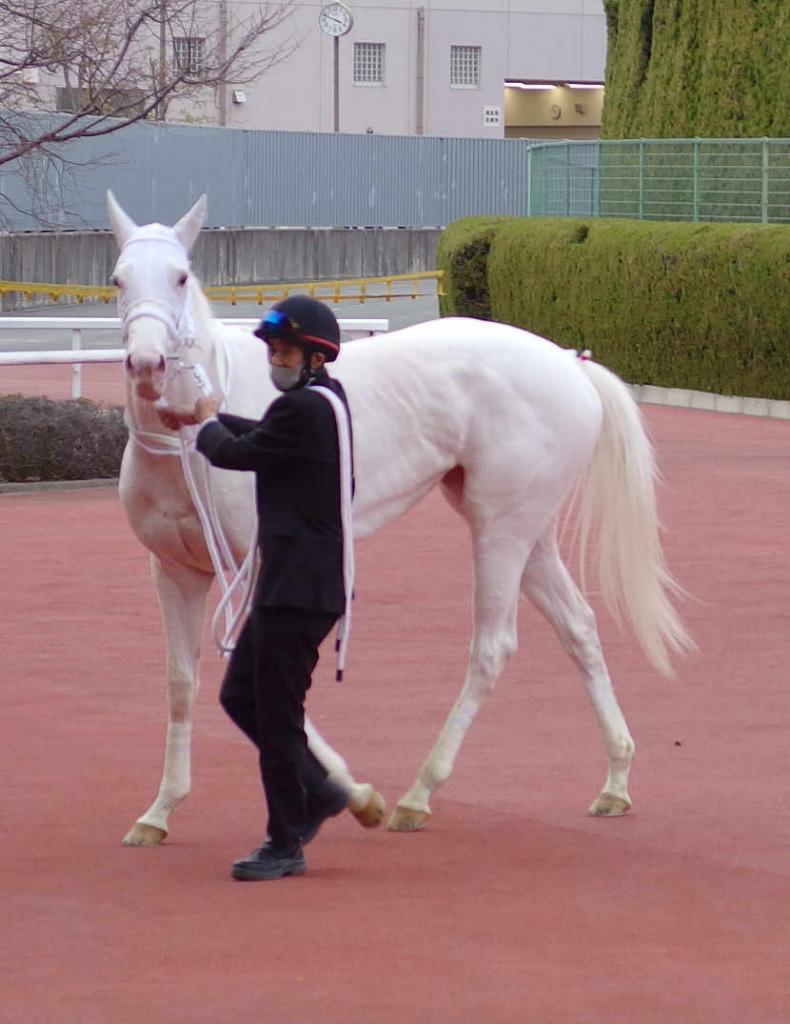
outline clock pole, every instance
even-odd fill
[[[333,39],[334,57],[334,132],[339,133],[339,47],[340,37],[336,34]]]
[[[336,134],[340,129],[340,61],[339,57],[340,37],[348,33],[353,25],[353,16],[344,3],[334,2],[325,5],[321,10],[319,16],[319,24],[321,31],[333,37],[333,129]]]

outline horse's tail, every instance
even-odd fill
[[[669,598],[683,592],[667,570],[660,539],[656,505],[655,485],[658,475],[652,446],[644,427],[640,410],[626,385],[614,373],[587,359],[582,365],[603,402],[603,418],[601,430],[587,475],[578,494],[580,547],[583,568],[593,529],[597,523],[598,573],[603,599],[618,620],[625,615],[651,662],[666,675],[672,674],[668,652],[694,649],[694,645]]]

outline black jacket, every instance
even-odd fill
[[[339,451],[335,413],[327,400],[308,386],[285,392],[269,407],[260,422],[226,414],[200,428],[196,447],[218,468],[255,471],[261,566],[253,598],[255,606],[284,607],[342,614],[345,606],[342,525],[340,511]],[[342,386],[323,371],[314,378],[316,384],[330,388],[348,407]]]

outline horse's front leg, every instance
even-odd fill
[[[168,834],[169,814],[178,807],[190,791],[190,756],[192,708],[197,686],[197,673],[207,594],[213,577],[197,570],[151,555],[152,575],[155,583],[164,627],[167,653],[168,720],[163,774],[158,794],[153,804],[135,823],[122,842],[128,846],[152,846],[160,844]]]
[[[385,802],[383,796],[369,783],[357,783],[352,775],[344,758],[335,750],[328,743],[318,731],[308,716],[305,716],[305,730],[310,750],[327,771],[331,780],[346,791],[348,798],[348,810],[364,828],[377,827],[382,821],[385,810]]]
[[[487,542],[485,538],[477,537],[475,541],[475,579],[473,640],[465,682],[433,749],[423,764],[412,787],[399,801],[388,823],[389,830],[408,832],[422,829],[430,816],[430,798],[433,792],[450,777],[455,760],[464,738],[487,694],[491,690],[509,658],[517,649],[517,612],[520,578],[529,550],[527,544],[519,545],[510,540],[506,542]]]

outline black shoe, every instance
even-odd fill
[[[246,858],[234,862],[231,873],[233,878],[239,880],[273,880],[288,875],[302,875],[307,867],[301,845],[290,851],[274,848],[268,839],[264,844],[255,850]]]
[[[308,797],[308,815],[302,837],[302,842],[304,846],[315,838],[323,823],[329,818],[339,814],[348,806],[348,794],[344,789],[335,783],[327,782],[321,788],[320,796],[313,800]]]

